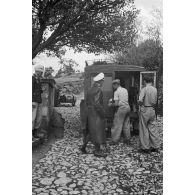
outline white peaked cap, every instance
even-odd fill
[[[95,76],[93,80],[96,82],[101,80],[104,79],[104,73],[99,73],[96,77]]]
[[[44,66],[42,65],[36,65],[34,69],[36,70],[34,71],[39,71],[44,72]]]

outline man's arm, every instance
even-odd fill
[[[98,92],[95,96],[94,98],[95,102],[94,101],[95,105],[94,106],[96,111],[100,114],[100,116],[104,118],[105,116],[105,111],[102,104],[103,100],[103,94],[101,90],[99,91]]]
[[[32,95],[34,92],[35,80],[35,79],[32,75]]]
[[[114,94],[114,98],[111,103],[109,100],[108,106],[113,107],[118,107],[119,105],[119,95],[117,91],[115,91]]]
[[[145,89],[143,88],[140,93],[138,103],[139,106],[142,106],[143,104],[144,99],[145,95]]]

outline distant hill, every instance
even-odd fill
[[[57,84],[61,84],[67,82],[71,82],[83,80],[82,77],[83,73],[75,73],[71,75],[65,75],[59,78],[54,78]]]
[[[60,94],[63,94],[71,92],[75,94],[80,94],[83,90],[83,83],[84,79],[82,77],[83,74],[81,73],[75,73],[71,75],[65,75],[59,78],[54,78],[56,82],[56,86],[60,89]]]

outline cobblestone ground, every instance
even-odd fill
[[[131,138],[132,146],[127,146],[121,143],[117,146],[108,146],[109,150],[108,156],[105,158],[98,158],[93,155],[93,146],[91,143],[86,150],[90,153],[88,154],[81,154],[79,148],[82,143],[82,139],[78,132],[80,127],[79,118],[79,106],[74,107],[63,107],[59,109],[65,119],[65,135],[64,139],[55,142],[52,146],[51,150],[46,153],[44,158],[43,158],[34,166],[32,180],[33,185],[32,187],[33,195],[49,195],[82,194],[95,194],[99,195],[103,194],[124,195],[132,194],[133,195],[158,194],[158,195],[162,194],[163,165],[162,160],[163,159],[162,146],[160,153],[144,154],[140,154],[137,152],[138,146],[138,137],[135,136]],[[162,140],[162,118],[158,118],[156,127],[160,132]]]

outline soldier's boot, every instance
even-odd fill
[[[150,148],[150,151],[153,152],[159,153],[159,149],[157,148]]]
[[[95,145],[95,149],[94,154],[96,157],[104,157],[104,159],[107,155],[100,149],[100,145],[98,144],[99,145]]]
[[[84,143],[80,149],[80,150],[83,154],[87,154],[86,148],[87,144],[88,143]]]

